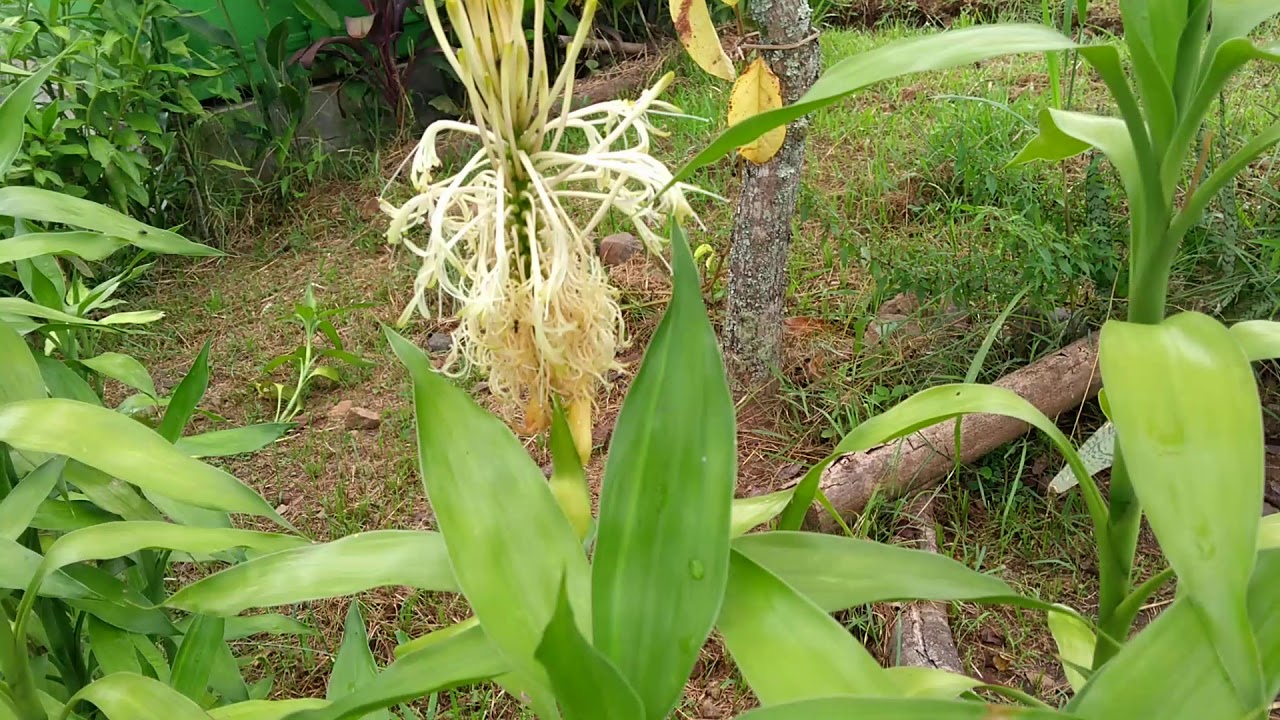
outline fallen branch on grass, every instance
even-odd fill
[[[894,631],[891,635],[894,646],[890,648],[890,657],[894,665],[938,669],[963,674],[964,670],[956,648],[947,617],[947,607],[941,602],[916,601],[899,606]],[[933,493],[922,493],[912,500],[903,511],[908,523],[898,534],[897,541],[905,546],[934,553],[938,553],[937,538],[932,507]]]
[[[896,498],[934,486],[954,467],[955,421],[951,420],[925,429],[899,440],[864,451],[843,456],[834,461],[822,475],[820,487],[840,515],[846,517],[860,513],[875,494],[885,498]],[[1015,391],[1049,417],[1053,418],[1095,396],[1102,384],[1097,365],[1097,336],[1089,336],[1002,378],[993,384]],[[1021,421],[1001,416],[981,414],[965,417],[963,421],[960,463],[970,463],[1027,432],[1028,426]],[[826,531],[835,530],[835,520],[816,506],[810,510],[806,525]]]

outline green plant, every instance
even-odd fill
[[[226,94],[216,61],[191,49],[179,21],[183,15],[170,0],[100,0],[87,5],[76,0],[27,1],[6,0],[0,6],[7,43],[0,44],[0,54],[19,79],[24,73],[19,68],[41,67],[56,56],[56,68],[40,82],[40,102],[27,109],[28,141],[2,179],[59,191],[114,206],[119,211],[158,221],[185,206],[185,196],[198,169],[185,162],[183,145],[191,125],[207,115],[193,88],[202,82],[206,90]]]
[[[322,309],[317,303],[312,286],[308,285],[304,293],[303,303],[295,304],[292,319],[303,328],[303,342],[291,352],[274,357],[263,367],[263,375],[269,375],[279,367],[290,366],[295,379],[290,388],[279,382],[259,382],[259,392],[275,398],[275,423],[287,423],[302,412],[310,384],[316,377],[323,377],[337,383],[342,379],[335,364],[359,368],[372,366],[370,362],[346,349],[331,319],[367,305],[363,304],[334,308]],[[331,346],[325,347],[317,344],[318,333],[328,340]],[[332,364],[323,364],[326,359]]]

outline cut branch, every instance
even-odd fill
[[[918,601],[909,603],[900,608],[896,620],[896,632],[891,633],[897,644],[891,649],[890,658],[895,665],[939,669],[957,673],[964,673],[949,624],[946,605],[939,602]],[[901,544],[934,553],[938,552],[937,538],[932,507],[933,494],[923,493],[911,501],[904,511],[909,523],[897,534]]]

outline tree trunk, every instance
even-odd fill
[[[759,384],[779,365],[788,249],[791,239],[793,218],[804,164],[805,142],[809,121],[806,116],[788,126],[782,149],[768,162],[760,166],[745,160],[729,256],[728,308],[724,326],[725,348],[735,376],[744,385]],[[810,88],[820,72],[820,54],[817,39],[812,37],[811,12],[807,0],[750,0],[747,8],[760,30],[762,45],[793,46],[780,50],[762,50],[763,58],[780,81],[784,103],[791,104]]]

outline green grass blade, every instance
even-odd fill
[[[1256,382],[1244,351],[1224,326],[1207,316],[1185,312],[1154,326],[1109,321],[1101,331],[1100,365],[1119,447],[1123,451],[1131,481],[1150,525],[1179,580],[1179,587],[1205,615],[1208,631],[1229,675],[1246,703],[1262,695],[1258,650],[1248,623],[1245,598],[1254,563],[1263,489],[1263,430]]]
[[[200,614],[234,615],[251,608],[261,608],[356,594],[375,587],[404,586],[439,592],[458,592],[458,587],[450,568],[443,538],[437,533],[426,531],[386,530],[361,533],[328,543],[294,547],[243,562],[183,587],[165,602],[166,606]]]
[[[65,458],[56,457],[46,461],[19,481],[0,502],[0,539],[17,540],[32,521],[61,476],[66,463]]]
[[[197,704],[177,691],[158,681],[141,675],[118,673],[101,678],[82,689],[67,702],[67,710],[74,708],[79,701],[94,704],[107,720],[209,720],[209,715]]]
[[[0,405],[14,401],[40,399],[46,396],[45,386],[36,360],[26,342],[20,334],[6,323],[0,320],[0,367],[4,367],[4,372],[0,374]]]
[[[738,720],[1018,720],[1070,720],[1073,716],[1047,709],[987,704],[954,700],[838,698],[833,697],[809,700],[753,710],[738,716]]]
[[[775,128],[789,123],[809,113],[837,102],[859,90],[882,81],[914,73],[951,68],[1005,55],[1070,49],[1078,46],[1059,32],[1041,25],[1019,24],[1002,24],[972,27],[898,40],[846,59],[829,68],[796,103],[751,117],[727,129],[676,173],[673,182],[688,180],[694,171],[717,160]]]
[[[224,629],[224,620],[220,617],[202,615],[197,617],[183,637],[173,663],[169,683],[174,689],[198,703],[202,703],[218,651],[226,643],[223,639]]]
[[[194,256],[222,256],[226,254],[211,247],[190,241],[175,233],[150,226],[97,203],[35,187],[10,186],[0,188],[0,215],[53,224],[67,225],[95,231],[127,241],[131,245],[159,254],[170,254]]]
[[[431,693],[491,679],[511,668],[497,647],[489,641],[480,627],[473,627],[459,634],[398,659],[374,678],[366,682],[356,693],[345,696],[326,707],[303,711],[291,716],[288,720],[349,720],[363,717],[366,713],[423,697]]]
[[[261,496],[226,472],[185,456],[163,438],[140,423],[106,409],[68,400],[51,398],[10,403],[0,407],[0,441],[20,450],[66,455],[149,492],[158,493],[186,504],[217,511],[246,513],[270,518],[284,527],[291,527]]]
[[[588,597],[589,568],[580,541],[555,500],[543,474],[516,437],[501,421],[476,405],[467,394],[436,373],[422,350],[390,330],[385,333],[395,353],[412,376],[420,464],[424,485],[445,541],[454,575],[492,645],[499,647],[514,668],[546,686],[546,675],[532,655],[553,612],[560,579],[565,577],[578,622],[585,624],[590,616]]]
[[[1280,358],[1280,322],[1259,320],[1236,323],[1230,329],[1231,334],[1251,362]]]
[[[369,647],[369,640],[363,616],[360,611],[358,601],[352,601],[344,622],[344,634],[331,672],[326,690],[326,699],[333,701],[356,692],[364,685],[374,679],[378,673],[377,665]],[[361,720],[390,720],[391,714],[383,708],[366,713]]]
[[[208,388],[210,372],[208,359],[211,342],[206,341],[186,374],[173,391],[163,417],[156,432],[172,443],[182,437],[185,428]]]
[[[256,452],[276,441],[293,427],[293,423],[264,423],[240,427],[206,432],[179,438],[174,444],[178,450],[194,458],[215,457],[223,457]]]
[[[676,702],[717,614],[727,576],[731,505],[736,475],[736,432],[733,407],[716,338],[703,305],[696,267],[682,231],[673,226],[673,297],[654,335],[618,417],[607,460],[600,501],[600,515],[592,575],[594,645],[611,660],[641,698],[648,718],[664,718]]]
[[[644,717],[644,709],[640,699],[609,661],[586,641],[576,627],[568,600],[563,591],[558,598],[556,610],[535,653],[536,659],[545,667],[566,720],[639,720]]]
[[[1017,597],[1017,592],[997,577],[976,572],[950,558],[930,552],[841,536],[795,532],[770,532],[746,535],[733,541],[734,550],[758,564],[829,613],[869,603],[908,599],[944,601],[1009,599]]]
[[[732,554],[728,583],[717,628],[742,675],[760,702],[765,706],[836,695],[889,697],[897,694],[894,683],[865,648],[824,610],[744,555],[736,552]]]

